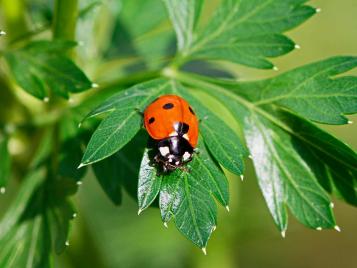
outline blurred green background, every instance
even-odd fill
[[[223,209],[219,210],[218,226],[209,243],[207,257],[181,235],[171,223],[167,229],[163,226],[158,209],[152,208],[137,216],[137,205],[129,196],[125,195],[123,205],[117,208],[109,201],[91,174],[87,176],[79,192],[75,197],[78,214],[71,234],[70,245],[66,252],[56,259],[56,267],[206,267],[250,267],[315,267],[357,267],[357,209],[335,200],[335,212],[338,225],[343,229],[341,233],[330,230],[319,231],[307,229],[290,217],[286,238],[284,240],[275,227],[258,187],[251,164],[247,161],[248,168],[243,182],[234,176],[230,176],[231,210],[229,214]],[[287,34],[302,48],[273,61],[280,71],[260,71],[229,64],[223,64],[235,72],[242,80],[272,76],[302,64],[336,55],[357,55],[357,0],[320,0],[310,2],[311,6],[320,7],[322,11],[300,27]],[[106,3],[116,1],[103,1],[91,18],[79,24],[77,36],[84,39],[83,53],[92,55],[90,42],[107,42],[106,38],[93,25],[94,21],[103,28],[111,18],[103,16]],[[357,150],[357,116],[350,116],[350,120],[355,121],[355,124],[344,126],[322,126]],[[87,73],[92,74],[91,65],[86,67]],[[2,3],[22,3],[18,0],[8,1]],[[216,1],[205,1],[213,7]],[[96,61],[94,57],[87,61]],[[2,198],[6,204],[8,198]],[[357,70],[350,73],[357,75]]]

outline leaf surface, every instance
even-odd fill
[[[73,61],[66,57],[63,52],[72,47],[74,43],[61,41],[39,41],[31,43],[27,46],[16,50],[7,52],[5,57],[16,81],[22,88],[30,94],[40,99],[48,98],[51,90],[57,95],[68,98],[69,93],[75,93],[84,91],[91,88],[92,84],[85,74]]]
[[[274,66],[267,58],[275,57],[283,55],[293,50],[295,46],[294,42],[282,34],[282,33],[299,25],[316,13],[315,9],[304,4],[306,0],[237,0],[223,0],[207,24],[193,33],[189,18],[194,18],[195,9],[191,7],[191,12],[186,12],[189,2],[191,6],[199,3],[199,1],[180,1],[180,5],[176,6],[172,4],[168,6],[170,17],[176,29],[176,34],[180,44],[185,43],[186,47],[184,55],[187,59],[225,60],[261,69],[272,69]],[[175,1],[168,1],[174,4]],[[191,40],[184,42],[183,40]]]
[[[334,76],[341,74],[354,68],[357,66],[357,57],[343,56],[345,57],[335,57],[313,63],[287,72],[273,78],[254,82],[238,83],[229,83],[227,87],[246,97],[257,105],[278,104],[286,107],[307,118],[321,123],[334,124],[345,124],[349,121],[343,114],[351,114],[357,112],[357,77],[353,76],[344,76],[336,78]]]

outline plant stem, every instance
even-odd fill
[[[75,35],[76,23],[78,15],[78,0],[55,0],[54,9],[54,18],[52,27],[53,35],[53,39],[75,40]]]
[[[117,80],[109,83],[101,87],[100,90],[111,89],[109,88],[118,87],[128,87],[138,83],[144,82],[144,81],[156,78],[160,76],[160,72],[158,71],[142,71],[144,72],[139,72],[124,76],[125,77],[120,78]]]

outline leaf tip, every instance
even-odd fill
[[[80,164],[77,168],[78,169],[79,169],[86,165],[87,164],[81,163]]]
[[[337,232],[341,232],[341,230],[339,226],[337,225],[335,225],[334,228]]]
[[[248,158],[253,159],[252,154],[251,156],[249,153]]]
[[[201,248],[201,249],[204,255],[207,255],[207,251],[205,247]]]
[[[240,175],[241,182],[242,181],[244,180],[244,175]]]
[[[92,85],[92,88],[98,88],[100,86],[96,83],[92,83],[91,87]]]
[[[6,192],[6,188],[5,187],[1,187],[0,189],[0,193],[3,194],[7,193]]]
[[[82,185],[82,181],[78,181],[75,183],[79,186]]]
[[[315,11],[316,13],[320,13],[322,11],[321,8],[316,8]]]
[[[322,230],[322,226],[321,228],[320,226],[316,228],[317,231],[321,231]]]
[[[226,207],[225,205],[225,209],[228,211],[226,212],[230,212],[230,209],[228,205]]]
[[[349,120],[348,119],[347,124],[353,124],[353,121]]]
[[[44,97],[43,100],[46,104],[47,103],[49,102],[49,97]]]
[[[163,222],[164,227],[167,228],[168,228],[168,226],[167,222]]]
[[[295,49],[301,49],[301,46],[297,44],[295,44],[294,48],[295,46]]]
[[[2,30],[0,32],[0,36],[6,35],[6,32]]]
[[[217,226],[215,225],[213,226],[212,227],[212,232],[214,232],[216,230]]]
[[[276,66],[272,66],[274,67],[272,68],[274,71],[278,71],[280,69]]]
[[[142,212],[143,210],[140,208],[137,213],[138,217]]]
[[[285,238],[286,234],[286,230],[282,230],[281,233],[282,238]]]

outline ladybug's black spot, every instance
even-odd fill
[[[189,110],[194,116],[195,114],[195,113],[191,107],[189,105]]]
[[[179,134],[177,135],[182,136],[187,133],[188,133],[189,129],[189,125],[185,123],[179,122],[174,125],[175,131]]]
[[[167,109],[171,109],[175,106],[171,103],[165,103],[167,104],[163,105],[163,109],[169,110]]]
[[[150,123],[148,124],[152,124],[155,120],[155,118],[153,117],[151,117],[148,122]]]

